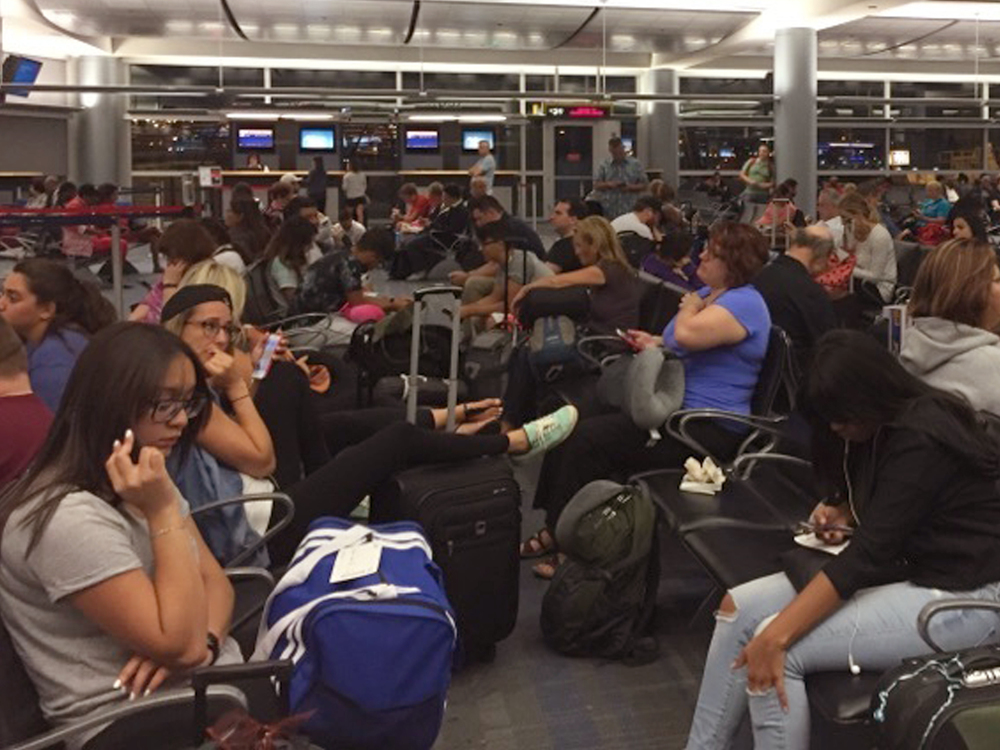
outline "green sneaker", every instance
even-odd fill
[[[530,448],[526,453],[519,455],[520,459],[528,459],[555,447],[565,440],[573,431],[577,423],[579,414],[577,408],[572,405],[567,405],[541,418],[525,424],[523,428],[526,434]]]

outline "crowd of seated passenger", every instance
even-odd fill
[[[348,515],[390,477],[409,466],[501,455],[544,455],[533,501],[546,523],[520,547],[540,578],[552,578],[560,563],[553,532],[563,508],[588,481],[680,467],[695,451],[678,438],[641,429],[620,409],[582,417],[571,404],[547,413],[526,344],[513,348],[505,393],[457,407],[457,430],[446,432],[447,410],[423,408],[409,425],[401,408],[340,411],[327,406],[330,372],[281,347],[267,375],[251,377],[268,334],[239,322],[248,290],[242,273],[260,259],[291,312],[335,313],[356,324],[379,319],[413,302],[371,290],[366,275],[425,241],[470,238],[484,255],[482,266],[449,277],[463,288],[461,313],[471,334],[500,323],[538,290],[587,289],[590,312],[580,331],[610,334],[623,329],[633,350],[662,349],[684,366],[683,408],[714,408],[748,415],[775,325],[791,339],[795,373],[805,381],[798,410],[809,419],[815,470],[836,489],[811,515],[819,526],[853,527],[852,544],[799,592],[782,573],[728,591],[718,615],[688,748],[725,747],[749,711],[757,747],[807,747],[809,720],[803,677],[818,670],[883,669],[926,650],[916,633],[916,614],[926,602],[958,592],[984,599],[997,597],[1000,461],[972,409],[1000,413],[992,385],[1000,362],[1000,265],[986,238],[986,216],[973,185],[954,205],[932,183],[918,219],[955,236],[926,254],[908,300],[912,322],[897,362],[873,336],[833,328],[864,328],[897,291],[896,251],[875,193],[829,181],[817,195],[818,223],[792,228],[794,185],[777,182],[769,150],[744,165],[745,195],[759,222],[716,221],[703,248],[668,185],[657,180],[611,223],[577,200],[558,201],[549,220],[559,236],[547,254],[537,233],[485,192],[465,202],[457,186],[437,186],[425,197],[411,184],[399,190],[407,208],[392,217],[397,232],[416,231],[403,243],[390,228],[364,229],[348,208],[333,225],[289,178],[274,184],[264,213],[247,186],[235,191],[224,221],[173,221],[157,243],[167,267],[126,323],[118,323],[100,292],[58,261],[21,260],[4,281],[0,318],[0,611],[52,722],[79,718],[103,706],[179,682],[198,664],[240,658],[227,633],[234,597],[221,569],[276,521],[237,507],[192,520],[189,513],[212,501],[277,489],[293,498],[295,518],[253,562],[277,567],[289,561],[312,519]],[[683,294],[678,312],[662,331],[640,331],[640,276],[623,249],[620,233],[650,240],[639,267]],[[958,614],[936,621],[942,641],[957,649],[993,637],[988,615]],[[691,435],[716,455],[731,456],[748,433],[734,424],[706,422],[693,425]],[[788,248],[770,257],[766,237],[773,223],[788,231]],[[66,681],[61,665],[83,658],[91,673]],[[886,617],[894,622],[893,636],[875,636]],[[64,636],[43,643],[38,634],[56,630]],[[823,541],[842,542],[841,532],[828,531]]]

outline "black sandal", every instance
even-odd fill
[[[554,553],[556,549],[556,542],[550,530],[546,527],[542,527],[531,537],[522,543],[520,549],[520,555],[521,559],[533,559],[542,557]]]

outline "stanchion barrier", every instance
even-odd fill
[[[55,225],[62,226],[84,225],[111,228],[111,250],[113,302],[119,318],[124,318],[123,275],[123,257],[119,250],[121,242],[121,219],[142,218],[176,218],[198,214],[198,207],[172,206],[109,206],[89,206],[86,211],[70,210],[63,208],[30,209],[22,207],[0,206],[0,227],[7,226]]]

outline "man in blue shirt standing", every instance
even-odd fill
[[[480,157],[478,161],[470,168],[469,173],[472,178],[480,177],[486,182],[486,194],[492,194],[496,164],[495,158],[490,151],[490,143],[484,139],[478,142],[478,153]]]
[[[627,156],[622,140],[618,137],[612,137],[609,141],[610,157],[601,164],[595,176],[594,188],[603,208],[605,217],[610,221],[630,211],[635,201],[635,194],[644,192],[648,186],[648,181],[643,167],[639,161],[633,157]]]

